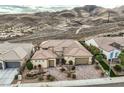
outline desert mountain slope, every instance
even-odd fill
[[[47,12],[49,11],[44,12],[40,12],[29,14],[1,14],[0,17],[0,37],[4,33],[5,34],[10,34],[9,36],[0,38],[1,40],[18,41],[28,41],[32,40],[32,41],[36,40],[62,38],[68,38],[79,39],[85,37],[94,35],[99,34],[110,32],[115,32],[124,30],[124,20],[123,13],[119,13],[124,9],[121,10],[121,7],[116,8],[112,9],[109,9],[93,5],[87,5],[83,7],[76,7],[72,9],[53,12]],[[14,37],[10,36],[13,32],[14,34],[16,33],[18,35],[12,36]],[[21,35],[19,35],[17,33],[21,33]]]

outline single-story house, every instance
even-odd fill
[[[49,40],[45,41],[40,44],[40,49],[37,51],[36,51],[31,60],[32,60],[33,65],[35,66],[42,65],[42,67],[49,67],[54,66],[54,67],[59,64],[60,64],[64,61],[67,65],[71,61],[73,65],[86,64],[91,64],[92,62],[92,54],[81,45],[78,41],[69,39],[65,39],[63,40]]]
[[[9,43],[5,42],[5,43],[0,44],[0,69],[13,68],[18,68],[23,65],[26,61],[30,59],[30,58],[33,54],[34,50],[34,46],[30,43],[26,44],[27,43]]]
[[[34,66],[36,66],[40,65],[45,68],[53,66],[56,66],[56,61],[57,55],[55,54],[50,50],[41,49],[37,51],[36,52],[31,59]]]
[[[92,38],[85,40],[85,42],[87,45],[91,45],[95,46],[101,50],[103,54],[105,54],[107,58],[107,60],[111,61],[118,58],[119,55],[122,49],[124,49],[124,37],[94,37],[96,38]]]

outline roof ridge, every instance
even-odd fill
[[[19,47],[14,48],[13,50],[21,60],[21,56],[17,53],[16,49],[21,48],[22,49],[27,53],[24,49],[25,48]],[[27,54],[26,53],[26,55],[27,55]]]

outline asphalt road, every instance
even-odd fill
[[[119,83],[107,84],[96,85],[84,86],[87,87],[124,87],[124,81],[123,83]]]

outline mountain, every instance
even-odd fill
[[[90,36],[107,33],[113,32],[112,33],[123,31],[124,31],[124,18],[123,13],[119,13],[121,12],[116,10],[121,10],[121,7],[116,8],[112,9],[104,8],[99,6],[93,5],[85,5],[87,6],[77,7],[73,7],[75,8],[69,7],[60,7],[59,5],[59,8],[55,7],[47,7],[46,9],[50,11],[46,11],[44,7],[36,6],[38,7],[20,6],[0,6],[1,7],[0,10],[2,9],[9,10],[9,12],[7,11],[3,11],[3,14],[0,15],[0,40],[8,40],[12,42],[23,41],[30,41],[34,42],[49,39],[56,39],[56,38],[60,39],[67,38],[78,39],[84,38]],[[10,14],[8,13],[11,12]],[[16,9],[16,13],[15,11]]]

